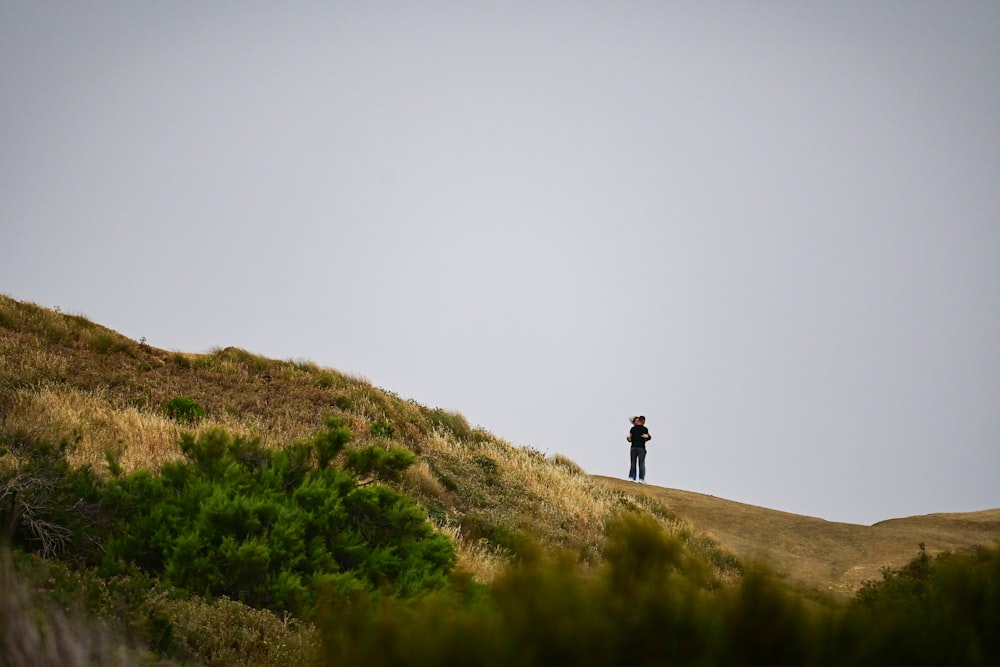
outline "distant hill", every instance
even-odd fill
[[[992,545],[1000,540],[1000,508],[968,513],[945,513],[886,520],[870,526],[833,522],[745,504],[694,492],[644,485],[617,478],[594,476],[595,480],[613,489],[655,499],[695,529],[710,537],[745,563],[764,562],[795,586],[841,596],[853,594],[865,580],[880,579],[883,566],[899,567],[913,559],[923,543],[929,554]]]

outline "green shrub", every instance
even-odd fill
[[[382,486],[360,486],[352,473],[329,465],[317,465],[346,442],[346,430],[335,419],[311,441],[295,443],[277,451],[265,451],[258,442],[232,437],[220,429],[182,437],[181,448],[187,460],[166,465],[159,476],[145,471],[111,480],[104,495],[107,510],[118,519],[115,533],[107,542],[102,571],[110,576],[129,563],[163,577],[166,583],[213,597],[225,596],[260,608],[309,614],[319,587],[331,590],[378,589],[403,597],[446,585],[456,558],[450,540],[432,530],[424,512],[408,498]],[[379,472],[400,470],[404,461],[385,451],[388,459],[378,458],[371,469]]]
[[[392,438],[395,434],[395,429],[391,424],[383,420],[380,420],[373,423],[370,428],[370,433],[373,437],[382,438]]]
[[[347,467],[361,477],[368,477],[388,481],[399,481],[403,471],[415,463],[417,458],[413,453],[400,447],[384,448],[376,446],[371,446],[351,452],[348,456]]]
[[[621,546],[611,555],[612,561],[636,550],[646,553],[639,561],[623,560],[583,577],[571,557],[561,554],[545,559],[539,550],[517,562],[491,587],[439,593],[407,601],[359,595],[325,601],[318,619],[325,664],[362,664],[371,666],[451,664],[501,666],[642,664],[647,665],[724,664],[725,646],[714,647],[716,625],[700,622],[707,589],[684,578],[678,571],[679,546],[650,523],[620,532]],[[622,587],[623,578],[643,583],[628,590]],[[623,573],[639,564],[645,569]]]
[[[857,660],[871,663],[891,661],[900,664],[1000,665],[1000,587],[1000,545],[956,553],[946,552],[932,558],[921,544],[919,554],[902,568],[884,568],[882,581],[865,582],[845,620],[843,633],[851,638]],[[878,636],[877,643],[869,639]]]
[[[174,420],[192,423],[200,420],[206,417],[205,411],[196,401],[187,397],[179,396],[173,398],[168,401],[166,408],[167,415]]]
[[[183,354],[179,353],[174,353],[170,355],[170,361],[180,368],[186,369],[190,369],[193,365],[189,358]]]
[[[458,440],[468,440],[472,438],[473,434],[473,430],[464,416],[459,413],[437,408],[429,411],[428,419],[433,428],[438,429],[450,434]]]

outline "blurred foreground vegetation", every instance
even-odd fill
[[[738,585],[713,587],[702,578],[703,567],[685,560],[682,547],[645,521],[627,518],[613,527],[608,561],[595,576],[582,576],[557,562],[523,563],[511,569],[483,598],[473,603],[435,594],[409,603],[360,596],[328,606],[319,622],[325,664],[404,665],[559,665],[995,665],[1000,653],[1000,548],[928,557],[923,553],[900,570],[885,570],[883,581],[871,582],[851,603],[815,602],[789,590],[766,571],[749,571]]]

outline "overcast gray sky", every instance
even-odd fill
[[[892,517],[1000,506],[1000,2],[980,2],[56,2],[0,1],[0,293],[75,313],[158,347],[195,353],[232,345],[277,359],[303,359],[358,376],[423,404],[453,410],[514,444],[568,457],[593,474],[626,476],[628,416],[643,412],[651,433],[648,482],[807,515],[865,524]]]

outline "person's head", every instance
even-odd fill
[[[644,424],[645,420],[645,417],[640,415],[641,416],[636,416],[632,418],[631,422],[635,425],[639,425]]]

